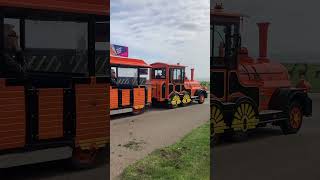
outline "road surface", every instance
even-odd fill
[[[214,180],[283,180],[303,180],[320,180],[320,174],[319,165],[320,163],[320,94],[314,94],[310,96],[313,100],[313,118],[306,118],[299,133],[292,135],[283,135],[278,127],[262,129],[253,134],[247,141],[238,143],[228,143],[217,146],[213,151],[215,165],[212,168]]]
[[[187,107],[183,107],[175,109],[154,109],[151,111],[138,116],[134,116],[117,118],[111,121],[111,159],[110,163],[112,164],[111,169],[111,179],[113,180],[117,179],[125,167],[144,157],[156,149],[173,144],[193,129],[210,120],[210,109],[208,100],[203,104],[195,104]]]
[[[4,170],[0,170],[0,179],[7,180],[86,180],[90,179],[95,180],[108,180],[106,178],[109,174],[109,167],[106,163],[102,163],[95,168],[86,170],[73,170],[68,166],[66,165],[66,161],[56,161],[54,162],[44,163],[26,166],[17,167]]]

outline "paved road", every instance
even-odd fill
[[[111,169],[111,179],[113,180],[118,179],[119,173],[120,175],[124,168],[149,154],[153,150],[173,144],[193,129],[208,121],[210,117],[210,109],[208,101],[202,105],[196,104],[186,107],[174,109],[153,109],[150,111],[138,116],[123,117],[115,119],[111,121],[111,159],[110,163],[112,164]]]
[[[313,117],[305,120],[299,134],[283,136],[280,129],[276,127],[260,130],[245,142],[224,144],[217,146],[213,151],[214,155],[213,180],[284,180],[288,179],[293,180],[320,180],[320,120],[320,95],[311,95],[313,102]]]
[[[104,160],[103,162],[102,158],[106,158],[106,155],[100,155],[100,160],[97,167],[91,169],[85,170],[74,170],[69,167],[66,161],[58,161],[46,163],[37,164],[33,165],[11,168],[4,170],[0,170],[0,179],[3,180],[86,180],[90,179],[95,180],[107,180],[107,177],[109,177],[109,167]]]

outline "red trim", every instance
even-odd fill
[[[110,5],[109,0],[13,0],[0,0],[0,6],[15,7],[27,8],[36,9],[47,10],[60,11],[67,12],[84,13],[88,14],[105,15],[109,15],[110,9]]]
[[[138,59],[128,58],[124,57],[110,56],[110,64],[113,65],[122,65],[126,66],[141,67],[150,68],[152,67],[148,65],[144,60]]]
[[[158,62],[157,62],[150,65],[154,68],[162,68],[167,66],[172,67],[178,67],[176,68],[181,67],[188,67],[186,66],[185,66],[177,64],[170,64]]]

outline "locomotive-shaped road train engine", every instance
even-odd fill
[[[312,112],[312,102],[308,95],[308,85],[300,85],[297,87],[293,87],[290,82],[287,70],[284,66],[276,62],[271,62],[267,55],[267,36],[269,23],[258,23],[259,31],[259,58],[255,59],[249,56],[247,48],[241,47],[240,25],[243,15],[235,13],[230,13],[224,12],[222,5],[217,5],[211,12],[211,42],[211,104],[211,136],[214,141],[218,135],[231,135],[237,132],[247,132],[260,126],[264,126],[269,123],[280,126],[282,130],[285,134],[296,133],[301,127],[303,116],[311,116]]]
[[[191,69],[191,79],[189,80],[185,75],[185,68],[187,67],[177,64],[173,65],[162,63],[156,63],[149,65],[141,59],[137,59],[121,57],[111,56],[111,76],[110,99],[110,103],[111,115],[131,112],[134,114],[138,114],[144,111],[146,107],[153,105],[160,104],[172,108],[189,105],[192,101],[196,101],[202,105],[207,97],[206,89],[202,87],[198,81],[194,80],[194,69]]]

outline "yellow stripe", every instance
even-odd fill
[[[217,109],[214,105],[213,107],[211,116],[214,118],[215,117],[215,113]]]
[[[135,108],[133,109],[143,109],[144,107],[144,105],[138,105],[133,107]]]
[[[239,106],[237,109],[241,117],[243,115],[241,111],[241,108]]]

